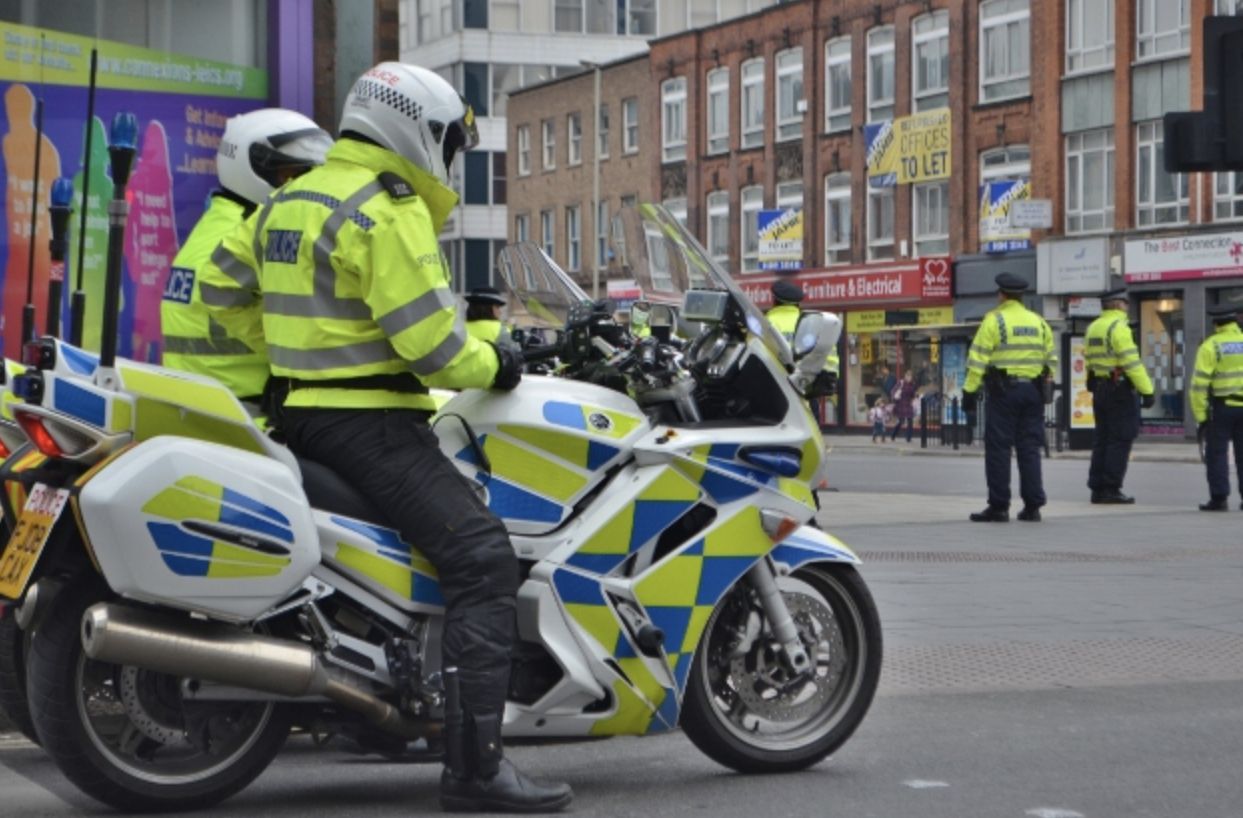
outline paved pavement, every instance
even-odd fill
[[[917,429],[912,441],[907,443],[902,435],[895,441],[872,443],[870,435],[866,434],[828,432],[825,436],[826,444],[832,451],[857,453],[866,452],[881,455],[940,456],[951,457],[982,457],[984,452],[982,442],[977,440],[973,445],[963,445],[956,449],[951,446],[944,446],[930,438],[927,448],[921,446],[919,433]],[[1134,442],[1132,452],[1132,462],[1172,462],[1201,463],[1199,450],[1195,440],[1184,440],[1180,438],[1168,441],[1143,439]],[[1057,459],[1090,460],[1091,449],[1072,450],[1067,448],[1057,452],[1055,444],[1051,440],[1050,457]]]

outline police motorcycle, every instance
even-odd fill
[[[851,549],[811,525],[824,466],[824,446],[800,390],[817,375],[840,330],[837,320],[810,314],[794,340],[800,361],[730,279],[663,208],[646,206],[620,215],[614,237],[635,277],[706,329],[679,357],[655,344],[625,346],[618,326],[532,245],[509,248],[500,264],[530,308],[563,318],[562,377],[529,376],[511,393],[469,390],[452,398],[434,420],[442,447],[506,524],[525,571],[517,603],[518,632],[503,734],[546,741],[664,733],[680,727],[698,749],[727,767],[751,773],[803,770],[837,751],[861,723],[874,696],[881,665],[880,620]],[[443,606],[435,571],[413,544],[403,543],[370,502],[322,466],[296,458],[260,431],[229,391],[212,380],[116,358],[112,367],[50,337],[27,346],[14,417],[45,462],[19,474],[29,493],[0,560],[0,596],[20,603],[34,631],[27,669],[33,721],[45,750],[83,792],[124,812],[208,807],[245,787],[273,761],[292,726],[351,735],[377,749],[437,738],[454,711],[438,662]],[[63,590],[48,600],[40,590],[53,583]]]

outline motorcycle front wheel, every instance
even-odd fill
[[[32,722],[26,688],[25,656],[28,644],[27,636],[18,626],[13,608],[9,607],[0,616],[0,713],[28,740],[38,743],[38,739]]]
[[[882,638],[878,612],[866,585],[852,565],[813,564],[776,581],[811,660],[811,671],[794,674],[786,666],[757,597],[744,578],[718,605],[707,625],[690,671],[681,719],[684,732],[700,750],[720,764],[745,773],[787,772],[807,768],[832,754],[854,733],[866,714],[878,685],[882,654]]]
[[[109,590],[93,575],[66,588],[38,628],[28,658],[28,684],[33,722],[43,746],[67,778],[86,794],[123,812],[174,811],[210,807],[239,791],[265,770],[280,750],[291,727],[288,710],[271,702],[199,702],[183,699],[180,677],[91,660],[83,651],[80,634],[83,615],[90,606],[111,597]]]

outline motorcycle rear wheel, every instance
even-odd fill
[[[882,637],[878,611],[867,587],[853,566],[814,564],[776,580],[814,667],[805,677],[792,676],[781,664],[776,645],[757,601],[744,579],[716,608],[707,625],[690,672],[681,720],[684,732],[701,751],[719,763],[743,773],[770,773],[800,770],[816,764],[839,749],[855,731],[868,711],[879,681],[882,653]]]
[[[41,623],[32,643],[27,671],[33,721],[44,747],[64,774],[87,795],[126,813],[208,808],[241,790],[265,770],[281,749],[290,729],[289,709],[270,702],[188,702],[182,699],[180,678],[91,660],[83,652],[80,633],[84,612],[92,605],[112,596],[99,578],[90,575],[67,587]]]
[[[27,636],[18,626],[13,608],[9,607],[0,616],[0,713],[27,739],[37,744],[38,740],[30,713],[30,708],[26,688],[25,656],[28,646]]]

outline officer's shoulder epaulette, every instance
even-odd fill
[[[392,198],[398,200],[414,197],[416,194],[411,184],[399,175],[390,171],[386,171],[378,174],[378,180]]]

